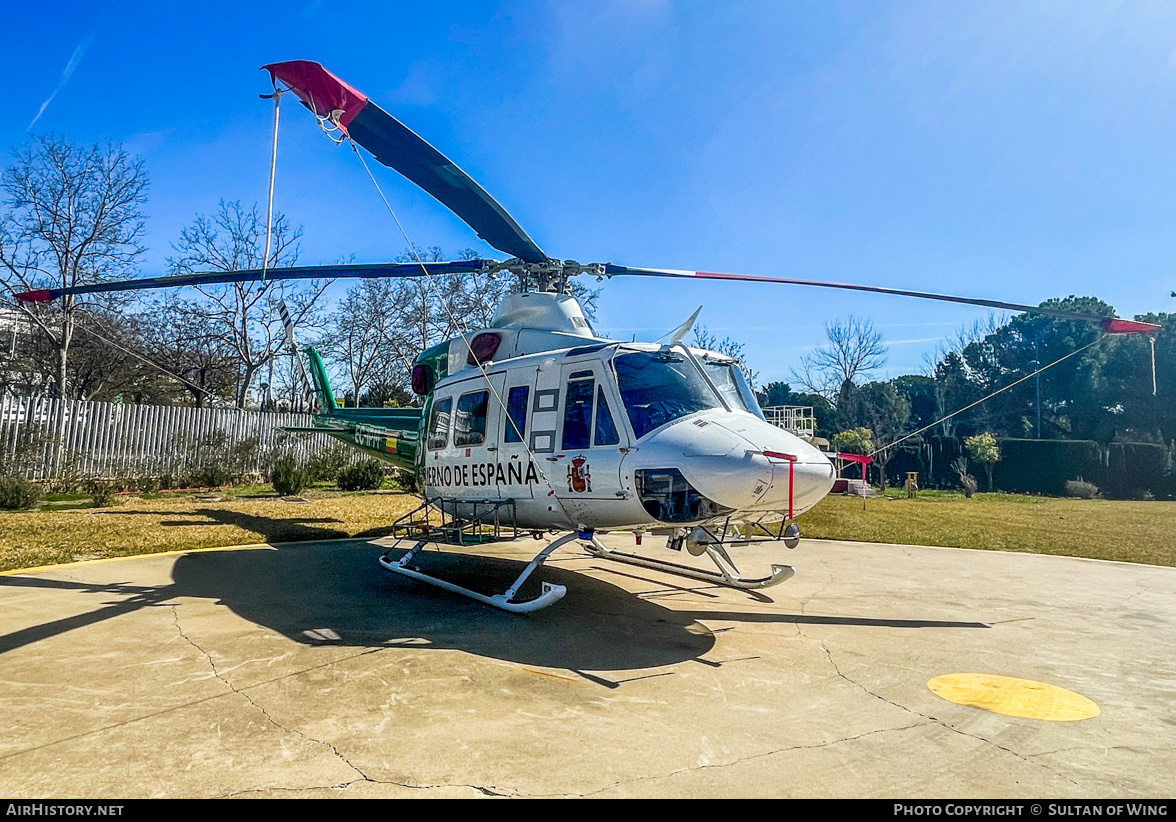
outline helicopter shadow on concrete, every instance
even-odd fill
[[[128,580],[96,582],[31,574],[0,577],[0,588],[19,588],[76,593],[96,598],[97,606],[0,635],[0,654],[155,607],[172,607],[177,600],[193,598],[216,601],[240,617],[306,645],[334,645],[369,648],[403,646],[452,649],[503,660],[576,671],[628,670],[663,666],[701,657],[714,646],[713,635],[695,620],[592,577],[545,565],[519,592],[522,599],[537,594],[541,580],[567,586],[569,594],[552,609],[524,616],[505,613],[422,583],[388,574],[376,563],[381,551],[366,538],[288,543],[275,548],[198,552],[180,555],[173,565],[170,585],[144,585]],[[476,590],[500,591],[509,586],[526,564],[520,561],[430,551],[419,560],[452,581]]]
[[[382,550],[367,542],[387,534],[391,528],[378,528],[355,535],[354,542],[322,542],[348,537],[331,526],[337,520],[299,517],[275,519],[210,507],[192,510],[190,517],[160,523],[166,527],[205,524],[209,520],[238,527],[270,542],[297,541],[273,551],[195,553],[182,556],[174,565],[175,595],[213,598],[251,622],[264,625],[300,642],[371,647],[412,638],[436,647],[457,648],[484,656],[572,670],[610,670],[655,667],[701,656],[713,646],[713,636],[692,618],[643,600],[612,584],[547,565],[531,577],[519,592],[520,600],[537,596],[542,580],[566,586],[569,594],[554,609],[519,618],[426,585],[388,574],[375,562]],[[521,572],[524,562],[429,550],[419,558],[421,564],[456,584],[488,593],[503,592]]]
[[[179,557],[173,569],[175,596],[211,598],[247,620],[306,644],[375,647],[409,643],[419,647],[447,648],[512,662],[572,670],[606,671],[640,669],[674,664],[704,655],[713,647],[714,637],[692,617],[639,597],[612,584],[549,565],[538,570],[519,592],[521,600],[537,595],[541,581],[567,586],[568,594],[552,608],[524,616],[505,613],[428,585],[386,573],[376,562],[382,550],[362,539],[333,542],[286,544],[276,550],[194,553]],[[445,551],[428,551],[418,558],[421,566],[459,585],[492,594],[506,589],[520,573],[526,562]]]
[[[342,521],[336,518],[322,517],[298,516],[295,510],[290,516],[276,517],[265,517],[227,509],[205,507],[179,514],[175,518],[161,521],[160,526],[164,528],[195,526],[207,526],[211,523],[235,526],[256,536],[258,541],[275,542],[344,539],[352,536],[341,528],[328,527],[333,524],[343,525]],[[111,512],[120,516],[137,513],[158,516],[155,512],[119,511]]]
[[[0,636],[0,653],[152,607],[167,607],[180,598],[214,600],[244,619],[307,645],[335,645],[371,648],[409,644],[421,648],[455,649],[490,658],[575,671],[623,671],[667,666],[701,658],[714,647],[714,635],[698,620],[758,623],[796,623],[902,628],[985,628],[984,623],[845,617],[762,612],[676,610],[586,574],[545,565],[521,591],[524,598],[536,592],[540,580],[568,586],[568,595],[551,609],[524,616],[507,614],[431,586],[385,573],[375,561],[381,550],[363,538],[287,544],[274,549],[198,552],[179,556],[173,565],[171,585],[138,585],[129,582],[95,583],[30,576],[0,577],[0,585],[76,591],[104,596],[101,607]],[[429,551],[420,561],[432,571],[468,588],[490,592],[504,590],[521,571],[524,562],[462,553]]]
[[[72,631],[78,630],[144,609],[164,605],[175,596],[174,586],[137,585],[129,582],[91,583],[42,577],[32,572],[28,575],[0,576],[0,589],[16,588],[49,590],[103,596],[101,607],[19,629],[0,636],[0,654],[31,645]]]
[[[354,540],[284,545],[277,550],[195,553],[179,558],[172,573],[181,594],[214,599],[248,621],[265,626],[301,643],[369,647],[405,644],[457,650],[506,661],[576,671],[622,671],[674,665],[689,660],[700,661],[715,645],[715,636],[701,621],[858,626],[909,629],[938,628],[988,628],[984,623],[946,620],[885,619],[717,609],[702,611],[674,609],[590,575],[545,564],[520,590],[520,600],[538,596],[541,580],[566,586],[569,593],[552,608],[522,616],[505,613],[426,584],[386,573],[375,562],[382,550],[363,539]],[[527,563],[479,555],[477,549],[428,550],[417,558],[423,569],[469,589],[493,594],[507,589]]]

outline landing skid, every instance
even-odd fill
[[[509,588],[503,594],[488,596],[427,574],[408,565],[430,541],[426,540],[418,541],[410,550],[397,560],[393,560],[386,552],[378,561],[387,571],[427,583],[511,613],[529,613],[552,605],[566,594],[566,587],[543,582],[540,595],[534,599],[523,601],[513,600],[518,591],[531,574],[558,548],[579,538],[579,534],[572,532],[552,542],[533,559]]]
[[[760,578],[743,578],[720,544],[706,545],[705,553],[717,564],[718,573],[671,562],[653,559],[608,548],[594,535],[571,532],[552,542],[534,557],[510,587],[502,594],[486,595],[428,574],[410,565],[432,540],[420,538],[407,552],[397,559],[391,558],[392,548],[379,558],[380,565],[387,571],[435,586],[511,613],[529,613],[552,605],[566,595],[566,587],[542,582],[540,595],[530,600],[516,601],[515,596],[529,577],[555,551],[571,542],[579,540],[587,552],[594,557],[650,569],[735,589],[750,590],[766,588],[784,582],[796,573],[791,566],[773,564],[771,575]]]
[[[584,547],[592,556],[712,583],[726,587],[745,590],[762,589],[782,583],[794,575],[795,569],[791,566],[772,564],[772,574],[766,577],[750,579],[739,576],[739,572],[720,545],[707,545],[705,552],[715,563],[719,571],[713,572],[671,562],[659,560],[613,550],[603,545],[594,534],[590,542],[586,542]]]

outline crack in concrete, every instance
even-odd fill
[[[812,591],[809,595],[802,598],[798,601],[799,609],[801,613],[807,615],[806,610],[810,603],[821,596],[833,582],[833,576],[830,571],[826,571],[824,575],[824,583]]]
[[[522,798],[517,792],[507,793],[488,787],[463,783],[416,784],[365,777],[364,778],[334,785],[310,785],[298,787],[287,787],[277,786],[252,788],[221,795],[217,798],[236,798],[277,793],[289,793],[294,794],[322,790],[347,790],[355,785],[364,783],[399,787],[408,790],[431,790],[449,788],[465,788],[488,797],[505,798]]]
[[[288,791],[293,792],[324,789],[345,789],[365,781],[375,784],[390,785],[413,790],[425,790],[461,787],[476,791],[484,796],[502,798],[525,798],[590,797],[625,786],[666,779],[697,771],[731,768],[742,764],[796,751],[818,750],[880,734],[905,731],[921,727],[929,721],[962,735],[982,741],[1022,759],[1075,750],[1094,749],[1078,747],[1027,755],[1021,755],[987,739],[963,732],[883,698],[864,689],[867,693],[917,716],[926,721],[888,728],[877,729],[816,744],[796,745],[770,750],[721,763],[711,763],[688,768],[680,768],[625,780],[618,780],[590,791],[554,794],[524,794],[520,792],[477,785],[444,783],[412,784],[393,780],[363,779],[335,786],[309,786],[302,788],[261,788],[230,794],[229,797],[247,795],[269,791]],[[1115,746],[1104,750],[1134,750],[1127,746]],[[1056,771],[1038,763],[1031,762],[1056,775]],[[840,676],[858,687],[862,686],[838,672]]]
[[[1158,752],[1169,753],[1176,751],[1176,748],[1149,748],[1145,750],[1136,746],[1124,745],[1109,746],[1095,745],[1076,746],[1024,755],[1029,758],[1076,752],[1094,752],[1127,751],[1149,757]]]
[[[1025,762],[1042,768],[1054,775],[1066,780],[1076,787],[1080,787],[1080,783],[1039,762],[1035,762],[1030,758],[987,738],[957,729],[937,718],[928,716],[887,698],[871,690],[843,673],[837,664],[830,650],[823,641],[818,641],[838,677],[859,688],[866,693],[885,703],[935,724],[958,735],[976,740],[992,746]]]
[[[217,670],[216,662],[209,653],[184,632],[179,620],[178,606],[172,604],[173,620],[177,633],[203,656],[209,664],[215,678],[235,694],[243,698],[264,716],[266,720],[281,731],[294,734],[309,742],[326,747],[343,763],[360,775],[363,781],[372,781],[360,768],[346,758],[335,745],[324,740],[316,739],[297,729],[285,727],[272,716],[267,709],[242,690],[238,688]]]
[[[591,791],[568,794],[551,794],[535,795],[536,797],[551,798],[568,796],[577,797],[590,797],[621,786],[671,778],[683,774],[699,771],[715,769],[725,769],[746,763],[796,751],[809,750],[817,750],[879,734],[908,730],[918,727],[923,723],[916,723],[909,725],[878,729],[817,744],[797,745],[770,750],[721,763],[710,763],[687,768],[680,768],[661,773],[638,777],[627,780],[618,780]]]

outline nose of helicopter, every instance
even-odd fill
[[[825,454],[801,438],[748,414],[721,413],[668,428],[658,439],[675,439],[686,478],[703,496],[727,508],[743,511],[768,511],[791,512],[795,516],[815,505],[831,490],[835,472],[832,464]]]
[[[739,417],[732,421],[724,421],[724,425],[755,446],[754,451],[771,465],[771,480],[757,499],[744,507],[750,510],[788,512],[795,516],[813,507],[831,490],[835,477],[835,469],[826,455],[803,439],[789,432],[754,417]]]
[[[835,477],[835,470],[830,460],[818,451],[816,456],[791,454],[796,460],[775,456],[778,452],[766,452],[765,456],[772,462],[773,482],[752,508],[759,510],[789,512],[794,516],[813,507],[831,490]]]

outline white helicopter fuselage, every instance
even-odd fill
[[[514,524],[536,530],[648,530],[694,526],[732,516],[780,512],[790,519],[815,505],[831,490],[835,471],[828,457],[804,440],[765,421],[734,360],[712,352],[648,343],[620,343],[594,337],[571,297],[530,293],[504,304],[499,316],[517,316],[518,305],[554,308],[563,318],[540,317],[542,310],[529,311],[524,329],[509,321],[495,323],[495,358],[471,365],[459,356],[477,348],[477,334],[453,342],[449,375],[433,386],[421,435],[419,465],[427,496],[448,499],[457,509],[493,500],[512,500]],[[559,348],[523,354],[526,348],[554,346]]]

